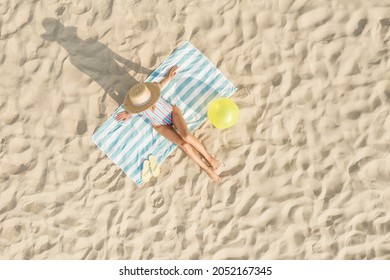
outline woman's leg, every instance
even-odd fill
[[[193,161],[207,173],[212,180],[216,182],[220,181],[220,177],[210,168],[205,164],[190,144],[183,140],[181,136],[174,130],[172,126],[166,125],[161,125],[159,126],[153,126],[154,129],[160,134],[172,142],[177,145],[183,150],[186,155],[190,157]]]
[[[190,133],[186,124],[183,116],[180,110],[175,106],[173,106],[172,119],[172,121],[174,125],[177,129],[180,135],[186,142],[190,144],[208,161],[212,168],[216,171],[220,164],[219,163],[216,159],[209,154],[199,140]]]

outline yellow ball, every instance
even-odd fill
[[[239,114],[239,110],[238,106],[234,102],[234,101],[229,98],[217,98],[210,102],[208,109],[208,117],[212,124],[217,128],[228,128],[233,126],[238,120]]]

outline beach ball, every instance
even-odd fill
[[[239,113],[239,109],[235,102],[229,98],[217,98],[210,102],[208,109],[208,113],[207,115],[212,124],[217,128],[222,128],[220,129],[232,127],[238,121]]]

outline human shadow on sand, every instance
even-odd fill
[[[150,74],[151,70],[143,67],[131,61],[130,61],[115,53],[106,45],[98,41],[94,38],[84,40],[77,36],[77,28],[73,26],[65,26],[56,19],[52,18],[46,18],[41,22],[46,31],[41,37],[45,40],[52,42],[57,41],[69,54],[69,59],[72,64],[87,75],[93,80],[97,82],[104,90],[104,95],[99,98],[99,112],[104,111],[104,102],[107,94],[113,98],[117,102],[118,106],[122,104],[125,96],[129,88],[138,82],[128,72],[132,71],[143,74]],[[120,62],[123,66],[120,65],[116,62]]]

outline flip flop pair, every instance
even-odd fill
[[[152,176],[155,177],[156,177],[160,174],[160,170],[158,164],[157,159],[155,156],[151,155],[144,161],[143,165],[142,174],[142,178],[144,182],[149,182]]]

